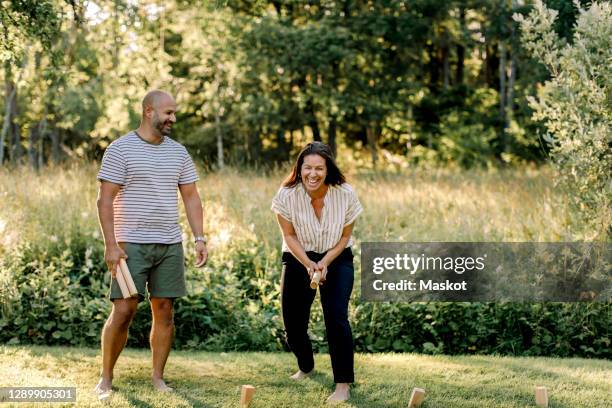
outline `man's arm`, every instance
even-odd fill
[[[187,184],[180,184],[179,189],[184,205],[188,221],[194,236],[203,236],[203,211],[200,197],[197,188],[196,183],[189,183]],[[196,244],[196,267],[201,267],[206,263],[208,255],[205,242],[199,241]]]
[[[116,240],[114,230],[114,222],[113,203],[115,198],[121,187],[121,185],[101,180],[97,202],[98,216],[104,239],[105,245],[105,261],[114,279],[116,275],[116,269],[119,262],[120,258],[127,258],[126,254],[119,246]]]

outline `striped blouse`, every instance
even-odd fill
[[[311,251],[323,253],[334,247],[341,238],[343,228],[354,222],[363,209],[353,188],[347,182],[337,186],[330,186],[324,198],[324,203],[320,221],[316,216],[310,197],[301,183],[291,188],[281,187],[272,201],[271,209],[293,224],[298,240],[306,251]],[[283,240],[282,252],[290,252],[287,243]],[[352,236],[348,243],[347,247],[352,246]]]
[[[189,184],[197,181],[198,177],[193,161],[184,146],[168,137],[164,137],[162,143],[156,145],[148,142],[141,138],[133,131],[112,142],[105,151],[97,179],[122,185],[113,203],[115,236],[117,242],[170,244],[181,242],[182,238],[179,222],[177,189],[179,184]]]

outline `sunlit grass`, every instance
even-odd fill
[[[405,170],[400,173],[373,173],[369,170],[348,173],[349,182],[355,186],[365,209],[357,224],[355,234],[357,243],[365,241],[569,241],[582,238],[587,233],[572,228],[564,196],[554,188],[550,170],[525,168],[500,171]],[[610,362],[577,359],[421,356],[410,354],[357,355],[357,382],[350,407],[405,407],[413,385],[427,388],[428,396],[424,407],[532,407],[534,385],[546,385],[551,393],[551,407],[601,407],[606,405],[612,368]],[[333,386],[328,355],[317,355],[318,374],[298,385],[286,379],[295,365],[291,354],[172,352],[167,371],[168,378],[179,391],[173,395],[160,395],[151,391],[149,384],[150,355],[148,351],[129,349],[119,360],[116,375],[117,392],[111,406],[200,406],[204,407],[237,406],[240,384],[250,383],[258,387],[254,407],[320,407]],[[69,239],[77,233],[91,239],[92,244],[101,244],[95,204],[97,191],[96,164],[60,168],[50,168],[38,174],[26,168],[12,170],[0,169],[0,254],[26,242],[44,243]],[[226,246],[256,241],[264,245],[266,257],[258,263],[278,262],[280,234],[269,204],[284,175],[283,171],[265,172],[228,169],[216,173],[202,173],[199,185],[205,210],[205,229],[209,236],[212,257],[224,261]],[[91,392],[100,368],[100,352],[92,349],[28,347],[0,347],[0,386],[18,385],[77,386],[80,406],[100,406]],[[182,211],[183,230],[188,233],[186,218]]]
[[[348,174],[349,181],[355,186],[365,209],[357,224],[355,234],[358,241],[568,241],[583,238],[584,232],[571,228],[565,198],[553,186],[551,170],[525,168],[500,171],[464,171],[434,170],[376,174],[369,171]],[[0,248],[8,248],[20,242],[53,240],[76,231],[97,240],[101,239],[97,220],[95,203],[97,191],[96,164],[49,169],[38,174],[26,168],[12,170],[0,169]],[[228,169],[221,172],[203,174],[198,184],[206,214],[205,227],[212,240],[211,247],[222,247],[230,241],[253,235],[271,249],[280,246],[280,238],[274,215],[269,211],[270,202],[284,176],[283,172],[242,171]],[[183,230],[188,231],[186,219],[182,213]]]
[[[416,386],[425,388],[428,394],[423,408],[504,407],[534,407],[534,386],[541,385],[548,387],[551,407],[601,408],[610,403],[609,380],[612,375],[612,362],[602,360],[468,356],[464,357],[426,356],[410,354],[357,354],[356,359],[356,381],[351,402],[340,406],[372,408],[407,406],[411,388]],[[150,386],[150,351],[128,349],[120,356],[115,373],[116,391],[111,401],[111,406],[186,407],[238,407],[240,384],[252,384],[257,388],[252,407],[313,407],[322,406],[333,385],[328,355],[316,355],[316,375],[300,383],[295,383],[287,378],[295,367],[294,357],[288,353],[235,353],[171,352],[165,376],[177,390],[176,394],[166,395],[153,392]],[[100,406],[92,390],[97,380],[101,361],[99,352],[95,349],[32,347],[0,347],[0,386],[77,386],[77,406]]]

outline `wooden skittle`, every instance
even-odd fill
[[[119,266],[120,266],[123,273],[123,276],[127,286],[129,293],[130,297],[134,297],[138,296],[138,291],[135,285],[130,272],[128,268],[127,264],[124,258],[121,258],[120,261]]]
[[[241,393],[240,406],[241,408],[248,407],[248,406],[252,400],[253,396],[255,392],[255,387],[251,385],[242,385],[241,389]]]
[[[121,293],[124,299],[126,298],[130,298],[131,297],[129,291],[128,287],[127,289],[127,284],[124,277],[120,267],[119,264],[116,267],[116,273],[115,278],[118,284],[121,291]]]
[[[548,399],[547,388],[542,386],[536,386],[535,391],[535,400],[536,404],[538,407],[547,408],[548,406]]]
[[[312,289],[316,289],[318,286],[320,281],[321,275],[322,274],[318,271],[316,271],[313,275],[313,276],[310,283],[310,288]]]
[[[408,408],[416,408],[420,407],[423,402],[425,398],[425,390],[421,388],[413,388],[409,403]]]

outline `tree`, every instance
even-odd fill
[[[612,185],[610,174],[612,167],[612,67],[612,48],[610,42],[612,35],[612,6],[607,2],[594,2],[588,10],[580,9],[573,37],[569,43],[555,32],[554,27],[557,12],[546,7],[541,0],[536,0],[534,9],[526,18],[516,14],[515,19],[521,23],[521,38],[524,45],[549,71],[552,77],[539,89],[537,97],[530,98],[529,102],[534,111],[534,118],[544,123],[548,132],[544,139],[551,145],[551,156],[558,169],[560,181],[572,194],[572,200],[582,218],[594,226],[594,235],[585,238],[592,239],[607,232],[608,237],[612,236],[611,220],[612,216]]]
[[[3,123],[0,133],[0,165],[2,165],[5,157],[5,146],[7,135],[10,139],[8,144],[10,158],[15,161],[21,156],[21,131],[18,121],[19,112],[18,99],[19,95],[18,87],[28,63],[27,51],[34,43],[38,43],[46,51],[50,51],[53,43],[59,32],[60,21],[59,12],[53,1],[47,0],[38,1],[28,0],[3,1],[0,10],[0,62],[4,67],[5,93]],[[15,76],[14,65],[18,66],[17,78]]]

